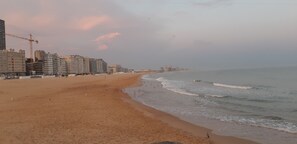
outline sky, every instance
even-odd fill
[[[102,58],[110,64],[120,64],[125,67],[137,69],[158,69],[162,66],[169,65],[200,70],[219,69],[250,68],[287,66],[297,66],[297,0],[291,0],[25,0],[2,0],[0,4],[0,18],[6,21],[6,33],[27,37],[31,32],[35,39],[39,40],[39,44],[34,44],[34,49],[44,50],[53,53],[57,53],[62,56],[76,54],[88,57]],[[24,49],[29,56],[29,42],[7,36],[7,48]]]

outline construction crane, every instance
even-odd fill
[[[5,33],[8,37],[9,36],[21,39],[29,41],[30,47],[30,58],[33,59],[33,43],[34,41],[37,45],[39,42],[38,40],[34,40],[32,34],[28,35],[30,36],[30,38],[26,38],[11,34]]]

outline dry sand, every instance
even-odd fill
[[[121,92],[124,87],[136,85],[139,80],[140,75],[136,74],[126,74],[124,75],[94,76],[83,76],[63,78],[38,79],[16,80],[0,80],[0,143],[7,144],[81,144],[85,143],[100,144],[111,144],[115,143],[130,144],[152,143],[163,141],[174,141],[186,144],[233,143],[252,143],[240,139],[211,135],[211,141],[206,137],[206,133],[211,131],[189,124],[169,115],[155,110],[139,104],[133,101],[126,95]]]

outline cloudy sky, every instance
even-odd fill
[[[287,66],[297,65],[297,0],[291,0],[8,0],[0,0],[0,19],[6,20],[6,32],[26,37],[31,33],[41,42],[33,48],[63,55],[78,54],[84,56],[104,59],[109,63],[117,63],[130,68],[158,68],[164,65],[169,65],[199,69],[218,69]],[[13,38],[7,37],[7,48],[24,49],[29,53],[29,44],[25,41]]]

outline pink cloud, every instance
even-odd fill
[[[90,30],[99,25],[105,24],[109,22],[110,22],[111,18],[107,16],[88,16],[90,17],[85,17],[81,19],[77,22],[76,27],[81,30],[88,31],[86,30]]]
[[[99,45],[100,46],[96,49],[99,51],[106,50],[109,48],[108,45],[104,44],[103,44]]]
[[[97,50],[105,50],[109,48],[108,45],[109,44],[116,38],[120,36],[121,34],[118,32],[114,32],[106,34],[105,34],[96,38],[95,41],[96,42],[100,45],[99,46]]]
[[[104,42],[108,41],[107,42],[112,40],[117,37],[120,36],[120,33],[116,32],[111,32],[113,33],[110,33],[97,37],[95,41],[99,42],[106,41]]]

